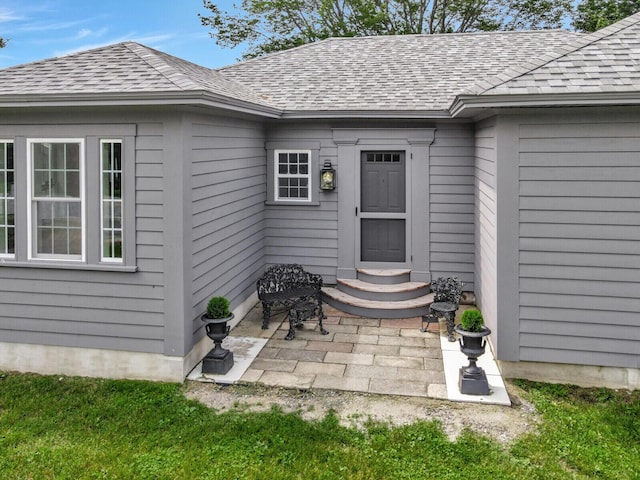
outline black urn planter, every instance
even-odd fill
[[[468,357],[469,365],[465,367],[461,367],[459,371],[459,386],[461,393],[473,395],[490,395],[490,391],[486,375],[483,369],[476,364],[478,358],[485,353],[486,341],[485,337],[491,333],[490,329],[484,326],[480,332],[472,332],[464,330],[459,325],[455,325],[455,331],[462,337],[459,339],[461,351]]]
[[[204,373],[225,375],[231,369],[234,363],[233,354],[230,350],[222,348],[222,341],[229,335],[230,326],[226,324],[234,318],[233,314],[227,317],[218,319],[210,318],[205,314],[200,318],[205,324],[207,336],[214,341],[214,347],[206,356],[203,360],[202,371]]]

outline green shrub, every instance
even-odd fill
[[[478,332],[482,331],[484,324],[484,320],[482,315],[480,311],[476,309],[469,309],[462,313],[460,325],[463,330],[471,332]]]
[[[225,297],[212,297],[209,301],[207,307],[206,315],[210,318],[217,319],[229,317],[231,314],[229,307],[230,303]]]

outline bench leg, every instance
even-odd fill
[[[289,331],[285,337],[285,340],[293,340],[295,337],[295,328],[298,323],[297,317],[295,317],[290,311],[289,316]]]
[[[263,318],[262,329],[264,330],[268,329],[269,325],[269,320],[271,312],[271,305],[264,302],[262,302],[263,304]]]
[[[318,318],[319,318],[319,325],[320,331],[322,335],[328,335],[329,333],[328,331],[324,329],[322,321],[323,320],[323,316],[321,313]],[[324,318],[326,318],[325,316]]]

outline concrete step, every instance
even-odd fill
[[[368,283],[381,284],[396,284],[408,282],[410,281],[411,270],[405,269],[357,269],[357,275],[358,279]]]
[[[432,293],[408,300],[394,301],[379,301],[360,298],[350,295],[336,288],[328,287],[323,287],[323,300],[328,304],[344,312],[355,315],[373,318],[409,318],[423,315],[427,313],[428,307],[433,301],[433,295]]]
[[[393,284],[383,284],[371,283],[356,279],[337,279],[337,289],[352,296],[368,300],[387,301],[397,301],[408,300],[426,295],[429,291],[429,284],[421,282],[405,282]]]

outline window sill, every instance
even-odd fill
[[[118,272],[127,273],[135,273],[137,270],[137,266],[116,265],[108,264],[99,264],[71,263],[51,261],[44,262],[40,261],[16,261],[8,259],[0,259],[0,267],[37,268],[46,269],[69,270],[98,271]]]
[[[279,201],[269,200],[271,201],[265,201],[265,205],[270,206],[303,206],[301,207],[308,206],[319,206],[321,202],[317,201]]]

